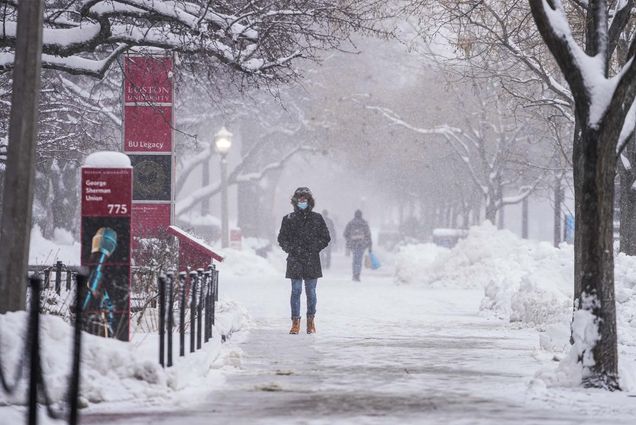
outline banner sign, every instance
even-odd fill
[[[126,56],[124,66],[125,81],[124,88],[124,102],[128,104],[131,103],[148,103],[173,104],[173,87],[172,80],[173,62],[172,57],[144,56]]]
[[[166,106],[159,106],[153,107],[143,106],[125,106],[125,110],[126,124],[124,132],[124,151],[129,153],[138,152],[143,153],[150,152],[172,154],[172,107]]]
[[[124,114],[123,151],[129,155],[134,169],[133,196],[133,223],[134,237],[154,237],[163,235],[172,222],[174,174],[173,159],[174,154],[173,131],[174,125],[173,102],[174,98],[173,81],[173,57],[145,55],[143,56],[126,56],[124,62]],[[148,207],[149,203],[156,207]]]
[[[83,167],[81,179],[82,205],[81,234],[81,264],[89,269],[88,290],[82,303],[85,330],[96,335],[128,341],[130,336],[130,302],[131,221],[132,209],[132,168],[91,168]]]

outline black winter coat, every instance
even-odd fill
[[[371,251],[372,245],[371,232],[368,223],[362,218],[355,218],[349,222],[346,227],[343,235],[347,242],[347,247],[351,249],[364,249],[369,248]]]
[[[283,219],[278,237],[278,242],[282,249],[288,254],[287,261],[286,278],[297,279],[316,279],[322,277],[322,272],[319,253],[330,243],[330,235],[324,220],[320,214],[312,211],[298,211],[286,215]]]

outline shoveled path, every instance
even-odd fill
[[[364,276],[362,283],[349,282],[344,256],[337,259],[336,271],[327,273],[319,284],[318,331],[316,335],[288,335],[288,283],[283,280],[260,282],[239,279],[225,284],[223,295],[245,304],[254,319],[254,325],[245,341],[236,342],[242,351],[240,370],[229,375],[221,390],[211,391],[204,402],[190,408],[173,410],[167,405],[138,410],[84,415],[83,424],[159,424],[163,425],[260,424],[527,424],[632,424],[634,410],[604,405],[602,401],[590,403],[594,397],[583,391],[573,394],[528,391],[528,383],[541,364],[532,355],[538,346],[537,333],[529,330],[513,330],[496,320],[490,320],[477,314],[482,291],[468,290],[433,290],[393,285],[389,270]]]

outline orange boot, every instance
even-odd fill
[[[296,319],[292,319],[292,326],[289,332],[291,334],[298,334],[300,330],[300,322],[301,322],[300,318]]]
[[[307,316],[307,333],[310,334],[316,333],[315,323],[314,320],[314,316]]]

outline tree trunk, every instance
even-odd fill
[[[462,214],[462,228],[464,229],[468,229],[470,225],[470,214],[471,210],[470,209],[469,204],[465,203],[461,206],[463,207]]]
[[[499,208],[497,216],[497,226],[500,230],[504,228],[505,222],[505,208],[503,205]]]
[[[17,31],[11,103],[11,110],[5,181],[0,228],[0,290],[0,313],[25,309],[26,287],[32,212],[33,190],[35,175],[35,150],[37,137],[38,105],[40,82],[43,10],[41,1],[22,1],[18,3]]]
[[[522,200],[522,238],[527,239],[528,239],[529,235],[529,202],[527,197]]]
[[[619,182],[619,190],[620,214],[619,218],[620,222],[620,251],[628,255],[632,256],[636,255],[636,190],[632,187],[636,181],[636,174],[634,168],[636,165],[636,148],[633,138],[624,150],[623,155],[629,160],[629,169],[620,160],[618,166]]]
[[[497,223],[496,221],[497,215],[497,208],[494,199],[489,198],[487,201],[485,215],[485,219],[491,222],[493,225]]]
[[[472,210],[472,220],[473,220],[472,224],[477,226],[481,224],[481,203],[479,202],[475,202],[475,203]]]
[[[554,232],[553,236],[554,240],[554,246],[557,248],[562,240],[561,237],[562,210],[563,197],[562,182],[562,176],[560,175],[555,178],[554,195]]]
[[[451,209],[451,215],[452,213],[451,220],[451,228],[456,228],[458,227],[457,223],[458,215],[458,209],[454,206],[452,206]]]
[[[613,209],[615,168],[616,164],[615,145],[611,133],[621,129],[607,129],[612,126],[605,123],[598,129],[582,128],[581,139],[574,144],[574,178],[575,200],[575,309],[586,310],[592,314],[598,327],[599,340],[592,349],[594,364],[584,378],[585,385],[610,389],[618,389],[618,363],[614,285],[613,230]],[[575,311],[575,326],[578,317]],[[581,356],[586,353],[583,348]]]

